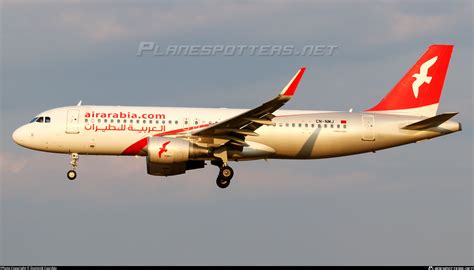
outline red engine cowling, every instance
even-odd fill
[[[155,137],[150,137],[148,140],[148,144],[147,149],[148,153],[146,161],[147,163],[147,170],[148,174],[160,176],[167,176],[181,174],[185,173],[188,170],[204,168],[205,164],[203,159],[211,156],[211,151],[207,148],[196,145],[186,140],[177,138]],[[202,159],[200,160],[192,160],[194,159]]]
[[[148,162],[160,164],[168,164],[183,163],[191,159],[196,158],[204,158],[210,156],[210,150],[204,147],[198,146],[186,140],[177,138],[155,137],[149,137],[148,140],[148,146],[147,150],[148,154]]]

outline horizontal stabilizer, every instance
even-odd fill
[[[457,114],[459,114],[457,112],[453,112],[451,113],[445,113],[419,121],[403,127],[403,129],[414,130],[423,130],[439,126],[440,125],[448,120]]]

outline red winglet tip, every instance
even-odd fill
[[[302,67],[296,74],[293,78],[284,89],[280,95],[283,96],[293,96],[296,91],[298,85],[306,69],[306,67]]]

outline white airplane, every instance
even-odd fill
[[[294,94],[305,70],[301,68],[278,96],[253,109],[149,107],[103,106],[73,106],[57,108],[40,113],[27,124],[15,130],[12,136],[16,143],[29,149],[58,153],[70,154],[72,169],[66,173],[69,180],[75,180],[79,154],[100,155],[145,156],[148,175],[167,176],[182,174],[188,170],[204,168],[207,160],[220,168],[216,183],[221,188],[228,187],[233,176],[229,161],[268,159],[314,159],[336,157],[370,152],[433,138],[462,130],[461,123],[448,120],[458,113],[436,114],[452,51],[454,45],[432,45],[389,93],[373,108],[360,112],[284,110],[279,110]]]

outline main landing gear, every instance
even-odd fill
[[[233,169],[227,165],[220,168],[219,174],[217,178],[216,183],[218,187],[223,189],[228,187],[230,184],[230,182],[234,174]]]
[[[77,162],[79,158],[79,155],[76,153],[72,153],[71,156],[71,161],[70,163],[72,167],[72,169],[67,172],[67,178],[72,181],[73,180],[77,177],[76,169],[78,165]]]
[[[220,161],[211,161],[211,165],[212,164],[219,167],[219,173],[216,180],[216,183],[218,187],[223,189],[228,187],[232,178],[234,174],[233,170],[231,167],[219,160]]]

